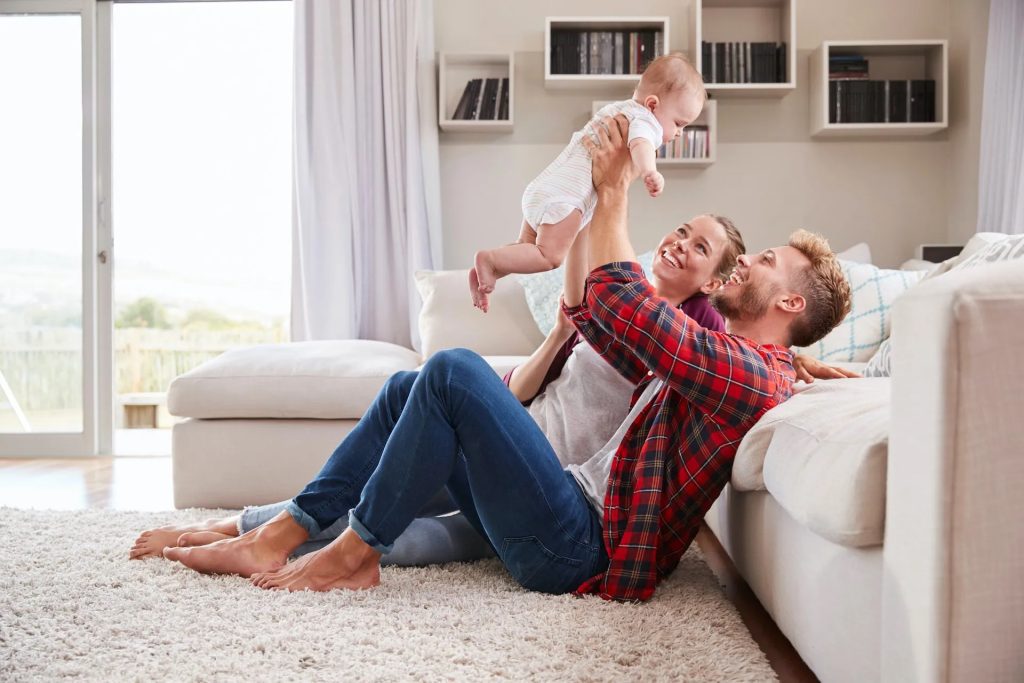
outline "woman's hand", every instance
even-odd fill
[[[812,384],[815,378],[824,379],[857,378],[862,376],[855,372],[826,364],[815,358],[802,354],[795,354],[793,364],[797,379]]]
[[[575,326],[566,316],[561,306],[563,300],[560,298],[557,306],[555,324],[551,333],[563,342],[567,340],[576,330]]]
[[[624,115],[620,114],[613,118],[609,117],[601,120],[595,127],[596,142],[588,135],[583,135],[582,144],[589,151],[592,161],[592,179],[594,187],[598,192],[607,187],[625,188],[637,177],[638,171],[632,159],[627,144],[629,121]]]

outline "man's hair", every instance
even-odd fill
[[[725,230],[727,241],[716,271],[716,277],[724,280],[728,278],[736,266],[739,255],[746,253],[746,248],[742,235],[731,220],[726,217],[714,214],[706,214],[716,222]]]
[[[701,75],[682,52],[674,52],[656,58],[649,63],[643,73],[636,92],[642,97],[653,95],[663,97],[679,89],[694,88],[706,101],[707,95]]]
[[[835,255],[827,242],[822,236],[799,229],[791,235],[788,244],[803,253],[811,263],[792,284],[806,300],[805,309],[792,322],[789,329],[792,345],[806,347],[820,340],[845,318],[851,307],[851,292],[849,284]]]

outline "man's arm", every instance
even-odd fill
[[[589,252],[591,268],[609,263],[636,260],[636,255],[628,237],[627,215],[628,201],[627,195],[629,185],[636,177],[637,171],[632,161],[626,142],[629,123],[625,116],[620,115],[612,119],[605,119],[595,128],[600,144],[596,144],[589,136],[584,136],[583,143],[590,152],[592,160],[592,175],[597,197],[597,205],[590,226]]]

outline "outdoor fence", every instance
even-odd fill
[[[119,328],[114,331],[116,381],[114,390],[118,394],[145,392],[165,392],[174,378],[231,348],[287,341],[281,328],[262,330],[195,331],[136,328]],[[0,368],[21,408],[26,411],[80,409],[82,373],[81,331],[71,328],[41,328],[27,331],[0,331]]]

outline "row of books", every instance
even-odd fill
[[[703,42],[702,44],[702,77],[706,83],[787,83],[787,43],[767,42]]]
[[[551,59],[550,70],[552,74],[573,75],[641,74],[651,60],[663,52],[663,35],[661,31],[590,31],[559,29],[551,31]]]
[[[935,80],[881,80],[829,79],[829,123],[888,123],[935,122]]]
[[[868,60],[859,55],[833,55],[829,57],[829,79],[869,79],[869,67]]]
[[[662,146],[657,152],[657,157],[665,159],[703,159],[710,156],[710,134],[707,126],[688,126],[683,132],[681,136]]]
[[[452,120],[509,120],[509,78],[489,78],[487,79],[471,79],[467,84],[452,116]]]

